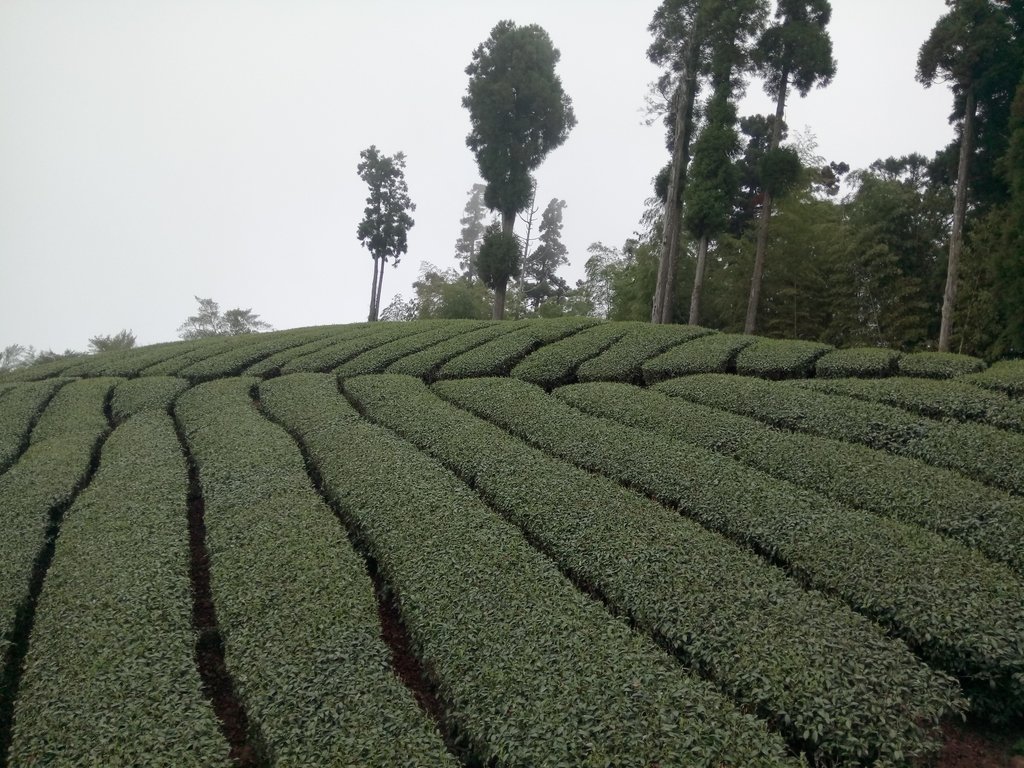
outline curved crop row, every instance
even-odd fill
[[[809,585],[834,594],[905,639],[931,663],[958,676],[978,709],[997,720],[1024,714],[1024,585],[1010,570],[934,533],[845,507],[739,464],[730,459],[640,430],[581,413],[535,387],[507,378],[438,383],[434,388],[443,397],[584,468],[600,472],[679,508],[706,526],[752,546],[784,564]]]
[[[227,765],[228,749],[209,702],[204,698],[194,661],[186,522],[187,472],[171,419],[165,412],[139,415],[114,431],[104,445],[98,472],[67,513],[38,608],[17,702],[11,754],[12,764],[195,766]]]
[[[425,766],[450,764],[442,741],[388,666],[388,650],[382,642],[371,581],[338,522],[313,489],[301,455],[290,436],[256,412],[250,394],[256,379],[226,379],[197,386],[182,395],[174,408],[198,469],[203,496],[213,598],[225,644],[225,660],[252,720],[261,733],[272,764],[407,765],[419,758]]]
[[[394,323],[387,322],[375,324],[357,334],[346,334],[335,343],[313,352],[292,359],[280,367],[282,375],[298,372],[323,372],[331,370],[365,352],[398,339],[414,337],[429,330],[422,322],[406,323]]]
[[[582,381],[601,380],[635,382],[640,380],[643,363],[673,347],[712,333],[709,329],[685,325],[653,325],[637,322],[617,324],[629,329],[626,335],[601,354],[583,363],[577,371],[577,380]]]
[[[741,350],[757,341],[758,337],[749,335],[739,334],[713,333],[670,349],[644,363],[642,369],[644,382],[652,383],[673,377],[698,373],[719,372],[723,373],[735,370],[735,360]]]
[[[0,659],[4,658],[12,641],[17,610],[27,599],[35,561],[42,549],[54,514],[72,500],[89,475],[95,454],[109,430],[104,407],[115,380],[102,378],[78,381],[67,385],[51,401],[33,432],[29,447],[16,464],[0,477]]]
[[[253,342],[229,349],[211,357],[205,358],[179,370],[176,375],[196,383],[236,375],[253,365],[274,354],[286,350],[291,350],[308,342],[331,337],[337,329],[333,328],[312,328],[265,334],[258,334]]]
[[[964,376],[961,380],[989,389],[1000,391],[1015,397],[1024,396],[1024,360],[1000,361],[985,371],[980,373]]]
[[[184,352],[169,357],[143,368],[137,373],[141,376],[177,376],[182,370],[197,363],[227,352],[236,352],[258,342],[262,334],[245,334],[232,336],[217,336],[186,343],[182,345]]]
[[[268,377],[279,374],[281,367],[296,359],[321,351],[340,342],[366,334],[371,327],[370,323],[360,323],[339,326],[336,331],[327,336],[279,351],[255,363],[243,371],[242,375],[249,376]]]
[[[397,360],[387,367],[386,372],[407,374],[426,379],[432,378],[440,367],[455,357],[504,335],[515,331],[517,327],[514,323],[499,322],[471,332],[457,336]]]
[[[121,381],[115,386],[111,402],[111,412],[114,423],[120,423],[139,413],[152,410],[169,412],[175,399],[189,387],[189,382],[179,378],[154,376],[149,376]]]
[[[45,407],[60,387],[68,381],[63,379],[50,379],[39,382],[29,382],[19,385],[3,398],[3,407],[0,411],[0,473],[7,469],[24,449],[28,441],[33,425]]]
[[[437,373],[439,378],[457,378],[505,374],[520,361],[536,349],[576,333],[598,321],[588,318],[573,317],[539,320],[526,323],[517,329],[499,336],[450,359],[440,367]]]
[[[962,705],[955,682],[929,671],[901,642],[890,640],[878,626],[818,593],[805,591],[757,556],[692,521],[606,479],[555,459],[488,423],[439,399],[417,379],[376,376],[345,381],[345,390],[367,417],[399,433],[459,474],[578,581],[599,592],[606,601],[743,704],[769,719],[794,742],[810,748],[828,764],[883,760],[898,763],[921,756],[930,745],[924,729]],[[714,584],[714,589],[695,589],[698,584]]]
[[[830,345],[798,340],[759,338],[756,342],[742,349],[736,359],[736,372],[741,375],[754,376],[769,379],[779,379],[802,378],[809,376],[815,369],[815,361],[833,349]]]
[[[436,321],[424,332],[400,338],[365,352],[335,369],[334,373],[341,376],[354,376],[371,373],[378,373],[402,358],[473,331],[489,326],[491,322],[467,320],[450,320],[446,321]]]
[[[819,378],[842,378],[846,377],[875,378],[894,376],[898,371],[898,362],[902,354],[896,350],[874,347],[856,347],[852,348],[832,350],[817,360],[815,364],[815,376]]]
[[[529,355],[511,370],[511,376],[548,388],[569,382],[574,379],[575,372],[582,363],[602,353],[627,333],[626,329],[616,324],[600,324],[556,342],[546,345]]]
[[[900,375],[913,377],[946,379],[966,374],[976,373],[985,370],[986,366],[983,360],[972,356],[943,352],[918,352],[902,355],[898,361],[898,368]]]
[[[138,376],[144,369],[169,361],[174,358],[196,350],[204,344],[202,340],[167,342],[128,350],[90,355],[81,359],[66,369],[65,375],[80,377],[102,376],[129,377]]]
[[[610,383],[597,383],[559,388],[554,395],[578,409],[729,456],[751,467],[855,507],[937,531],[1009,564],[1024,576],[1024,500],[919,461],[886,454],[864,446],[810,435],[778,430],[754,419],[668,396],[660,392]]]
[[[981,424],[956,424],[936,421],[889,406],[865,402],[751,378],[710,374],[675,379],[655,385],[659,391],[716,408],[742,414],[779,427],[870,446],[960,472],[971,478],[1020,494],[1024,493],[1024,436]]]
[[[551,766],[612,765],[774,766],[786,764],[782,742],[753,717],[742,715],[716,690],[682,672],[671,658],[579,592],[511,526],[485,506],[467,486],[409,444],[381,428],[364,422],[339,394],[331,377],[284,377],[261,386],[264,407],[298,434],[322,477],[327,493],[350,515],[396,593],[402,615],[425,666],[437,680],[449,721],[467,746],[472,764]]]
[[[881,380],[836,379],[792,382],[796,385],[823,392],[892,406],[931,418],[979,422],[1019,432],[1024,432],[1024,403],[1017,402],[1004,393],[983,389],[957,380],[949,381],[900,377]]]

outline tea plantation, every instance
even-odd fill
[[[692,327],[600,322],[576,318],[510,322],[422,321],[323,327],[159,345],[38,365],[0,376],[0,766],[737,766],[934,766],[953,723],[1012,735],[1024,725],[1024,362],[984,363],[973,358],[773,340]]]

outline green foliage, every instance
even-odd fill
[[[1001,391],[1016,397],[1024,396],[1024,360],[1016,360],[1012,361],[1002,361],[995,364],[987,370],[981,373],[964,376],[961,380],[986,388]]]
[[[562,301],[568,291],[568,286],[563,278],[557,274],[558,269],[568,263],[568,250],[561,241],[562,217],[567,203],[554,197],[548,204],[543,212],[539,229],[539,245],[523,258],[522,273],[524,294],[536,312],[547,301]]]
[[[48,379],[40,382],[31,382],[12,386],[11,390],[7,391],[0,405],[0,473],[6,470],[17,458],[27,445],[32,428],[46,406],[62,386],[67,383],[67,379]]]
[[[0,507],[3,523],[0,527],[0,659],[5,659],[12,639],[16,614],[28,598],[30,577],[37,557],[43,549],[52,515],[57,514],[72,501],[88,477],[93,459],[110,429],[103,410],[115,379],[91,379],[65,385],[50,402],[32,433],[30,444],[15,464],[0,476]],[[6,697],[8,691],[0,690],[0,697]]]
[[[1024,711],[1024,586],[1009,569],[986,559],[977,552],[923,530],[845,507],[740,465],[730,457],[720,456],[653,434],[583,414],[544,395],[543,391],[512,380],[476,379],[434,385],[438,394],[545,450],[590,471],[599,472],[683,512],[705,526],[771,557],[810,587],[837,596],[908,642],[931,664],[959,676],[976,710],[996,719],[1012,719]],[[780,389],[784,386],[743,377],[691,376],[661,385],[727,378]]]
[[[213,597],[225,646],[225,660],[252,721],[259,723],[269,762],[280,764],[354,764],[383,767],[403,764],[452,765],[438,734],[390,669],[388,650],[382,641],[371,581],[334,515],[313,489],[298,447],[285,431],[259,415],[250,396],[256,379],[223,379],[191,389],[178,400],[174,410],[196,464],[203,495]]]
[[[190,316],[177,330],[181,339],[188,340],[207,338],[213,336],[231,336],[261,332],[272,329],[269,324],[259,319],[259,315],[254,313],[249,309],[233,308],[221,314],[218,303],[209,298],[202,298],[195,296],[199,306],[197,314]]]
[[[114,387],[111,403],[111,411],[114,422],[120,425],[131,417],[146,412],[156,411],[169,413],[176,398],[189,387],[189,382],[183,379],[171,377],[147,376],[120,382]]]
[[[299,435],[324,481],[325,490],[357,527],[396,597],[415,649],[434,679],[451,726],[468,752],[467,763],[550,766],[748,765],[763,766],[789,765],[781,740],[707,684],[690,677],[649,639],[642,637],[573,587],[549,560],[529,545],[516,528],[500,518],[465,484],[408,443],[381,428],[367,424],[337,392],[331,378],[288,377],[263,385],[265,406]],[[389,393],[375,390],[373,377],[346,380],[346,392],[376,412]],[[395,467],[401,467],[401,482],[395,482]]]
[[[383,155],[374,144],[360,153],[361,162],[356,166],[359,177],[369,188],[364,215],[357,228],[357,236],[363,247],[369,251],[374,263],[369,320],[376,321],[379,315],[382,284],[385,265],[391,260],[392,266],[397,266],[401,257],[408,251],[408,232],[415,223],[409,213],[417,209],[409,196],[405,175],[405,155],[399,152],[392,156]]]
[[[595,324],[594,320],[587,318],[556,318],[526,322],[519,329],[501,335],[481,345],[476,346],[444,363],[437,371],[438,378],[461,378],[469,376],[482,376],[503,375],[513,368],[518,362],[538,348],[556,341]]]
[[[95,353],[125,351],[134,348],[136,343],[136,336],[129,330],[122,330],[114,335],[98,335],[89,339],[89,353]]]
[[[517,278],[521,273],[520,248],[518,241],[513,235],[502,232],[500,225],[492,224],[486,229],[482,245],[478,251],[476,265],[477,273],[484,284],[493,290],[503,289],[510,278]]]
[[[908,757],[923,752],[928,741],[919,723],[935,723],[947,709],[961,707],[954,683],[927,670],[905,647],[886,638],[880,629],[818,593],[806,592],[758,557],[671,511],[602,477],[577,469],[438,399],[417,380],[379,377],[347,384],[347,390],[369,418],[390,427],[472,483],[486,501],[517,526],[566,572],[680,657],[684,663],[775,724],[791,740],[813,748],[820,759],[885,759],[901,752]],[[513,409],[521,397],[537,409],[543,399],[510,383],[509,396],[500,398]],[[798,634],[764,632],[770,626],[803,628]],[[835,680],[835,687],[822,699],[821,680]],[[695,583],[715,583],[715,592],[692,589]],[[447,393],[460,385],[441,385]]]
[[[194,766],[228,766],[228,749],[195,667],[185,510],[187,485],[186,468],[170,417],[165,413],[151,412],[135,417],[115,431],[105,443],[98,472],[67,513],[37,612],[16,708],[11,764]]]
[[[817,343],[795,340],[759,339],[752,344],[742,347],[736,358],[736,372],[742,375],[758,376],[769,379],[802,378],[813,374],[816,360],[831,350],[830,346]]]
[[[499,337],[518,331],[518,326],[510,323],[495,323],[437,344],[397,360],[387,367],[386,372],[410,375],[426,379],[432,379],[439,368],[453,358],[485,344]]]
[[[815,375],[820,378],[833,378],[854,377],[867,378],[892,376],[896,374],[898,361],[901,356],[899,352],[889,349],[874,347],[857,347],[829,351],[815,362]]]
[[[491,314],[491,299],[484,283],[478,279],[472,280],[467,277],[461,277],[453,270],[441,270],[427,262],[421,262],[419,278],[412,284],[416,294],[414,302],[417,317],[421,319],[488,319]],[[473,271],[476,275],[476,251],[474,251]]]
[[[464,214],[460,221],[461,229],[460,236],[455,245],[455,254],[463,276],[472,281],[475,276],[475,257],[479,243],[482,241],[485,229],[484,219],[486,215],[484,201],[485,185],[475,183],[469,191],[469,197],[464,210]]]
[[[129,377],[138,376],[143,370],[159,364],[164,364],[176,357],[201,348],[208,343],[216,343],[216,340],[209,341],[196,340],[186,342],[180,341],[170,342],[122,351],[88,356],[70,367],[64,368],[68,376],[100,376]]]
[[[1024,467],[1018,459],[1024,452],[1024,437],[981,424],[960,424],[941,422],[910,414],[896,408],[777,385],[755,379],[710,374],[673,380],[660,385],[668,393],[765,421],[779,428],[796,430],[864,445],[959,472],[973,479],[1016,493],[1024,492]]]
[[[466,143],[476,158],[481,176],[487,183],[483,201],[490,210],[499,211],[507,218],[524,209],[532,196],[532,174],[549,152],[563,143],[576,122],[570,99],[564,92],[555,70],[560,54],[545,31],[537,25],[517,26],[513,21],[501,21],[493,28],[487,40],[473,52],[471,64],[465,69],[470,81],[462,103],[469,112],[471,127]]]
[[[252,365],[244,371],[244,375],[251,376],[266,376],[277,375],[280,371],[281,367],[294,360],[323,350],[345,340],[365,335],[372,326],[368,323],[338,326],[336,331],[324,337],[295,346],[284,349]]]
[[[1006,563],[1024,576],[1024,501],[942,469],[930,467],[914,460],[886,455],[867,447],[805,434],[777,430],[751,418],[708,407],[695,402],[666,397],[663,393],[602,383],[558,389],[556,396],[579,409],[730,457],[754,469],[828,497],[840,503],[934,531],[978,549],[990,557]],[[795,385],[818,388],[813,380]]]
[[[1024,403],[1016,402],[1003,393],[985,390],[959,380],[947,381],[907,378],[891,378],[880,380],[813,380],[805,383],[809,387],[821,391],[893,406],[935,419],[953,419],[959,421],[976,421],[1024,433]]]
[[[640,380],[642,367],[645,362],[671,348],[708,334],[710,330],[694,326],[676,325],[655,326],[637,323],[632,325],[626,335],[602,353],[582,364],[577,371],[579,381],[594,381],[599,380],[635,382]]]
[[[830,83],[836,72],[836,62],[832,57],[832,43],[826,28],[831,19],[831,3],[827,0],[780,0],[775,11],[775,22],[766,29],[759,39],[754,56],[757,65],[765,78],[766,91],[775,98],[791,86],[803,97],[815,86],[824,87]]]
[[[943,379],[983,371],[986,367],[984,361],[970,356],[950,353],[934,352],[918,352],[899,357],[898,368],[900,375],[914,377]]]
[[[332,329],[319,327],[311,329],[296,330],[262,336],[251,343],[242,345],[237,344],[231,345],[223,352],[202,359],[176,371],[177,375],[196,383],[240,374],[249,367],[274,354],[299,347],[309,342],[333,336]]]
[[[739,334],[723,334],[713,333],[672,348],[661,354],[646,361],[642,366],[643,380],[649,384],[677,376],[704,373],[735,371],[737,355],[745,348],[757,341],[758,337]]]
[[[548,388],[572,382],[575,378],[575,372],[580,365],[602,353],[628,333],[627,327],[617,323],[594,326],[559,341],[545,345],[529,355],[512,369],[509,375],[522,380]]]
[[[423,331],[410,333],[395,340],[367,351],[334,369],[334,373],[342,377],[347,377],[382,372],[394,363],[407,356],[445,342],[455,337],[486,327],[491,324],[479,321],[436,321],[432,324],[421,326]]]
[[[364,331],[352,334],[343,332],[335,343],[303,355],[294,357],[281,367],[281,372],[285,374],[299,372],[325,372],[333,369],[369,350],[416,332],[425,330],[421,323],[379,323]]]

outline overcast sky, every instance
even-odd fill
[[[360,151],[374,143],[385,153],[406,152],[408,188],[417,207],[407,255],[384,278],[384,305],[396,291],[408,297],[422,261],[451,267],[463,206],[479,173],[464,142],[469,120],[461,102],[472,52],[501,18],[544,26],[563,55],[558,71],[574,105],[579,125],[538,171],[540,205],[555,197],[566,199],[563,236],[571,258],[570,283],[581,275],[587,246],[595,240],[618,246],[636,230],[652,177],[667,159],[662,126],[643,126],[644,94],[659,72],[646,60],[647,26],[659,0],[440,0],[33,0],[2,0],[0,18],[0,348],[14,342],[42,347],[84,349],[90,336],[131,328],[142,344],[174,339],[177,327],[195,308],[194,295],[214,298],[224,308],[249,307],[278,329],[365,320],[373,262],[354,236],[367,192],[355,173]],[[943,86],[926,90],[913,80],[917,50],[944,9],[942,0],[833,0],[832,34],[839,72],[832,86],[792,100],[785,116],[792,129],[813,131],[823,157],[863,168],[876,158],[918,151],[929,155],[951,140],[950,95]],[[755,80],[741,108],[742,114],[772,110]]]

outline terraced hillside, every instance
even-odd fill
[[[0,766],[745,766],[948,765],[942,745],[965,719],[1003,750],[1024,724],[1024,362],[986,365],[972,358],[770,340],[693,328],[574,319],[513,322],[427,321],[349,325],[167,344],[21,369],[0,379]]]

